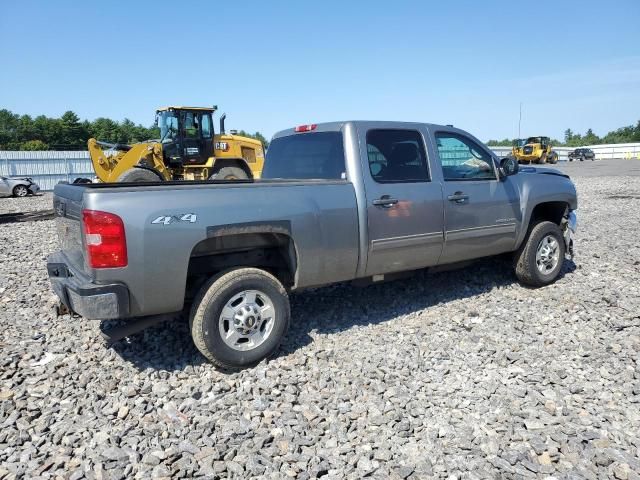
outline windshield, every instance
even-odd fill
[[[260,178],[269,179],[277,178],[292,179],[342,179],[345,170],[345,166],[342,137],[341,132],[319,132],[317,133],[297,134],[278,138],[272,141],[267,151],[264,169]]]
[[[178,116],[176,112],[170,111],[162,111],[158,113],[158,125],[160,130],[162,142],[165,143],[169,143],[175,141],[177,136],[178,130]]]
[[[521,147],[525,145],[526,144],[526,140],[524,139],[515,139],[513,143],[515,147]]]

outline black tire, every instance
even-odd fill
[[[547,156],[546,152],[541,155],[541,157],[535,162],[538,164],[545,164],[547,160]]]
[[[90,179],[86,178],[76,178],[73,182],[73,184],[89,184],[93,183]]]
[[[200,352],[215,365],[225,370],[235,370],[253,366],[276,352],[289,327],[290,317],[290,307],[287,292],[280,282],[268,272],[255,268],[238,268],[218,274],[210,279],[200,290],[193,303],[190,314],[190,328],[194,343]],[[274,312],[271,318],[273,322],[270,332],[262,343],[251,349],[245,350],[235,350],[223,340],[220,330],[222,311],[230,300],[248,290],[257,291],[265,294],[272,304]],[[233,327],[228,325],[229,330]]]
[[[28,196],[29,192],[28,188],[24,185],[16,185],[13,189],[12,193],[14,197],[17,197],[22,198]]]
[[[230,180],[247,179],[249,178],[245,171],[242,168],[238,167],[227,166],[222,168],[215,173],[210,176],[209,180]]]
[[[557,164],[558,160],[558,155],[556,152],[552,152],[549,159],[549,163],[552,164]]]
[[[142,168],[131,168],[120,175],[117,181],[120,182],[136,183],[139,182],[157,182],[162,181],[162,178],[160,177],[154,172],[150,170]]]
[[[517,278],[524,284],[535,287],[539,287],[547,285],[551,283],[556,279],[562,268],[565,256],[565,248],[564,239],[561,230],[555,223],[548,221],[542,221],[535,224],[531,227],[525,240],[514,256],[514,265]],[[548,236],[552,236],[557,241],[559,258],[557,263],[553,269],[545,274],[538,269],[536,258],[537,250],[540,243]]]

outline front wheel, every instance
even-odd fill
[[[565,247],[563,235],[558,225],[549,221],[541,221],[532,227],[527,238],[515,255],[514,259],[516,276],[524,284],[536,287],[540,287],[552,283],[557,277],[560,272],[565,256]]]
[[[14,197],[18,197],[22,198],[27,196],[29,192],[27,187],[23,185],[18,185],[14,187],[13,192],[12,192]]]
[[[275,353],[288,329],[290,317],[290,309],[288,295],[281,283],[273,276],[267,272],[256,268],[239,268],[216,275],[202,287],[191,308],[190,319],[191,332],[194,343],[201,353],[215,365],[224,369],[239,369],[252,366]]]

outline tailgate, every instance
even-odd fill
[[[59,184],[55,186],[54,192],[53,205],[56,216],[56,225],[60,249],[68,261],[70,267],[81,271],[85,270],[84,249],[82,240],[81,225],[83,195],[86,187],[80,184]]]

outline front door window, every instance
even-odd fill
[[[436,133],[437,146],[445,181],[470,180],[495,180],[496,176],[491,156],[482,148],[470,139],[452,133],[444,132]]]

